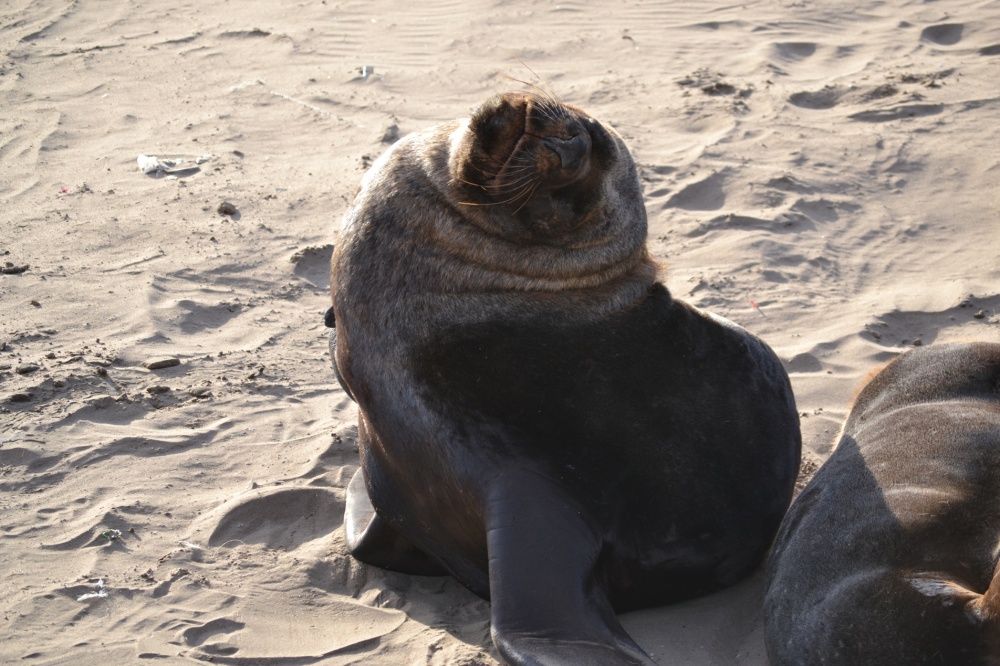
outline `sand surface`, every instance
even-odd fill
[[[518,87],[501,74],[540,84],[616,127],[632,147],[645,189],[650,250],[665,266],[663,278],[675,295],[734,320],[764,337],[787,364],[802,416],[807,465],[823,461],[857,384],[871,368],[913,345],[960,339],[1000,340],[1000,2],[968,0],[757,1],[541,2],[528,1],[100,2],[93,0],[5,0],[0,9],[0,276],[0,663],[61,664],[154,663],[495,664],[487,605],[450,579],[409,577],[372,569],[347,557],[341,522],[345,486],[357,467],[355,407],[332,381],[321,315],[329,304],[327,267],[336,228],[364,170],[394,137],[468,112],[491,93]],[[731,590],[694,602],[622,616],[625,627],[661,664],[764,664],[758,575]],[[177,178],[147,176],[136,165],[140,155],[184,160]],[[148,361],[177,358],[180,365],[150,370]]]

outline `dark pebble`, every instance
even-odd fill
[[[22,403],[31,401],[32,397],[30,393],[15,393],[9,396],[9,402],[14,403]]]
[[[39,365],[32,363],[24,363],[26,364],[21,364],[16,367],[16,372],[19,374],[29,374],[34,372],[40,369]]]
[[[229,202],[223,201],[219,206],[217,211],[220,215],[233,215],[237,213],[237,209],[234,205]]]
[[[152,360],[146,363],[145,368],[153,370],[167,368],[180,365],[180,360],[176,358],[164,358]]]
[[[211,392],[210,388],[206,387],[198,387],[188,390],[189,394],[197,398],[204,398],[211,397]]]
[[[171,391],[170,387],[162,385],[154,385],[146,388],[147,392],[154,395],[158,394],[162,394]]]
[[[986,314],[985,310],[980,309],[972,316],[977,319],[981,319],[985,318]]]

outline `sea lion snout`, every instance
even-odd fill
[[[633,189],[632,175],[617,164],[623,149],[619,137],[585,112],[548,96],[524,92],[513,92],[494,96],[477,108],[460,132],[450,153],[450,187],[468,219],[506,237],[546,242],[573,243],[592,229],[606,185],[613,191]]]
[[[592,141],[588,133],[581,128],[580,132],[568,139],[563,139],[553,136],[544,137],[541,142],[559,157],[563,177],[575,179],[581,175],[585,168],[591,151]]]

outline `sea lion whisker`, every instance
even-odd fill
[[[525,186],[518,189],[517,193],[510,197],[502,201],[484,203],[466,202],[456,202],[461,205],[478,206],[496,206],[508,204],[515,202],[528,188]],[[537,186],[537,182],[532,189],[532,193]],[[504,196],[510,192],[503,192]]]
[[[495,197],[503,197],[515,194],[524,191],[526,188],[539,185],[538,181],[528,180],[519,184],[515,187],[508,187],[508,188],[491,191],[490,194]]]
[[[513,82],[519,83],[534,89],[538,93],[540,93],[543,98],[550,99],[554,101],[558,101],[555,97],[553,93],[540,86],[506,74],[499,74],[499,76]],[[526,94],[531,94],[531,91],[517,91]]]
[[[559,99],[553,92],[548,89],[536,84],[522,80],[507,74],[500,74],[499,76],[508,80],[528,86],[540,93],[543,97],[553,101],[559,104]],[[522,61],[518,58],[518,62],[534,75],[537,79],[541,80],[541,77]]]
[[[539,183],[535,183],[532,187],[525,199],[517,209],[512,213],[515,215],[522,209],[527,202],[531,200],[532,196],[537,188]]]
[[[540,86],[533,86],[538,90],[542,91],[547,98],[558,103],[559,101],[558,96],[553,93],[550,89],[544,87]],[[535,71],[522,60],[518,58],[518,62],[540,81],[544,80]]]
[[[515,186],[509,187],[492,191],[489,193],[496,198],[510,196],[514,194],[516,199],[516,194],[521,192],[530,187],[537,187],[540,181],[529,179]]]
[[[515,170],[506,170],[503,175],[512,180],[520,180],[526,175],[530,176],[535,175],[535,171],[530,165],[525,167],[521,167]]]
[[[503,176],[514,180],[518,180],[526,173],[533,175],[537,173],[534,155],[529,157],[525,156],[523,160],[516,158],[497,171],[493,177],[487,180],[495,181]]]
[[[542,100],[533,106],[534,109],[545,118],[555,123],[558,123],[565,120],[568,116],[563,113],[560,106],[547,103],[547,100]]]
[[[571,118],[571,114],[559,99],[550,96],[547,96],[536,99],[533,106],[541,112],[547,114],[547,117],[557,121],[563,121]]]
[[[497,172],[502,168],[502,164],[495,169],[493,173],[489,173],[481,167],[477,165],[473,162],[469,161],[466,165],[476,170],[483,176],[488,179],[495,177],[496,172]]]
[[[511,197],[503,201],[496,203],[501,204],[507,204],[515,202],[516,200],[520,198],[527,188],[526,186],[521,188],[518,192]],[[537,185],[537,184],[531,189],[532,193]]]
[[[453,179],[462,183],[488,191],[489,187],[475,183],[464,179],[460,177],[456,177]]]
[[[521,181],[526,175],[529,177],[536,175],[537,173],[532,164],[531,166],[519,167],[516,170],[510,169],[503,172],[511,181]]]
[[[525,186],[535,180],[537,180],[537,175],[533,173],[525,173],[514,179],[493,185],[491,185],[489,191],[495,194],[501,194],[505,192],[509,192]]]

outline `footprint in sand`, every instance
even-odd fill
[[[790,61],[796,61],[803,60],[815,54],[817,50],[817,44],[809,42],[777,42],[772,45],[774,54],[781,60]]]
[[[225,613],[231,617],[218,617],[205,622],[189,621],[192,625],[182,631],[179,637],[181,643],[192,650],[194,658],[201,660],[213,656],[229,657],[225,663],[259,664],[264,663],[312,663],[321,658],[341,652],[362,650],[399,628],[407,617],[402,611],[371,608],[353,600],[344,600],[320,595],[312,598],[313,602],[306,611],[297,602],[278,595],[269,595],[260,598],[237,600]],[[155,642],[149,641],[148,648],[158,648]],[[151,654],[161,654],[166,651],[161,648]]]
[[[213,654],[226,656],[234,654],[239,650],[236,646],[223,642],[214,642],[206,645],[206,641],[218,636],[233,633],[243,629],[246,624],[225,618],[218,618],[202,625],[189,628],[182,633],[184,644],[193,647],[200,647],[202,651]]]
[[[832,108],[838,104],[846,91],[844,88],[830,85],[825,87],[818,91],[805,91],[792,94],[789,98],[790,103],[801,108],[813,110],[823,110]]]
[[[727,176],[726,169],[698,181],[688,184],[667,202],[667,207],[678,208],[691,211],[706,211],[719,210],[725,205],[726,197],[724,186]]]
[[[293,273],[297,276],[309,281],[316,287],[322,289],[329,289],[330,262],[334,247],[331,243],[321,246],[309,246],[299,250],[289,258],[294,265]]]
[[[964,29],[964,24],[940,24],[925,28],[921,33],[920,40],[943,46],[949,46],[957,44],[961,40]]]
[[[335,493],[319,488],[291,488],[259,496],[255,493],[251,498],[240,502],[226,512],[217,525],[208,540],[209,546],[215,547],[231,542],[260,543],[271,549],[292,550],[307,542],[325,536],[340,526],[343,513],[343,502]]]
[[[896,107],[858,112],[850,115],[849,119],[867,122],[882,122],[940,114],[946,106],[942,104],[905,104]]]
[[[936,311],[932,308],[907,310],[893,309],[875,316],[877,324],[867,329],[867,334],[878,344],[891,347],[918,346],[933,343],[945,330],[967,327],[969,332],[961,334],[949,333],[946,338],[972,339],[978,336],[979,326],[990,325],[990,318],[1000,311],[1000,295],[978,297],[971,296],[952,307]]]

